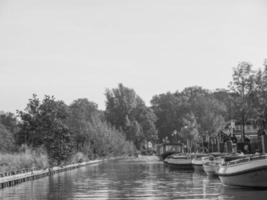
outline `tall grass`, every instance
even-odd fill
[[[36,168],[41,169],[46,168],[49,166],[48,162],[48,158],[46,154],[43,150],[37,149],[39,150],[32,150],[29,148],[23,148],[25,149],[20,152],[16,153],[0,153],[0,173],[14,171],[16,171],[24,169],[29,169]]]
[[[94,145],[90,145],[91,150],[93,150],[94,154],[98,157],[114,156],[129,155],[133,155],[136,153],[136,149],[133,143],[126,140],[126,138],[124,134],[110,125],[105,122],[103,122],[99,119],[95,118],[90,124],[89,133],[91,136],[91,142]]]

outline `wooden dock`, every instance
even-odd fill
[[[101,163],[105,161],[110,160],[119,159],[117,158],[111,158],[107,159],[104,159],[94,160],[86,162],[77,163],[63,166],[59,166],[45,169],[41,169],[37,170],[38,169],[28,170],[30,169],[9,173],[0,174],[0,189],[7,187],[11,187],[17,184],[31,180],[37,179],[43,177],[66,171],[85,166],[95,164]]]

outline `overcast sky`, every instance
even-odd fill
[[[0,0],[0,110],[13,112],[17,109],[23,109],[33,92],[41,97],[45,94],[53,95],[69,104],[72,100],[83,97],[95,102],[104,110],[105,104],[104,92],[106,88],[114,88],[120,82],[129,87],[133,88],[148,104],[153,95],[170,91],[181,90],[186,87],[196,85],[202,86],[209,89],[226,88],[231,78],[232,70],[241,60],[249,61],[257,68],[262,67],[263,61],[267,56],[267,0],[261,0],[119,0]]]

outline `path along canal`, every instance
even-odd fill
[[[104,199],[142,199],[146,200],[183,199],[216,199],[223,200],[227,199],[242,200],[250,200],[267,199],[267,190],[261,190],[245,189],[224,187],[217,178],[209,178],[202,174],[190,171],[174,171],[165,166],[161,162],[153,161],[147,161],[135,159],[126,159],[124,160],[115,160],[106,162],[101,164],[91,165],[83,167],[51,176],[23,183],[9,188],[0,189],[0,199],[7,200],[68,200],[72,199],[76,200],[97,199],[95,200]]]

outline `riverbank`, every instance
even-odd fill
[[[29,170],[30,169],[13,172],[7,172],[3,174],[0,174],[0,189],[7,187],[11,187],[13,186],[27,181],[36,179],[47,176],[50,176],[54,174],[74,169],[89,165],[98,164],[99,164],[106,161],[113,160],[122,159],[126,157],[121,156],[119,157],[113,157],[100,159],[87,161],[87,162],[76,163],[63,166],[58,166],[50,168],[43,169]]]

